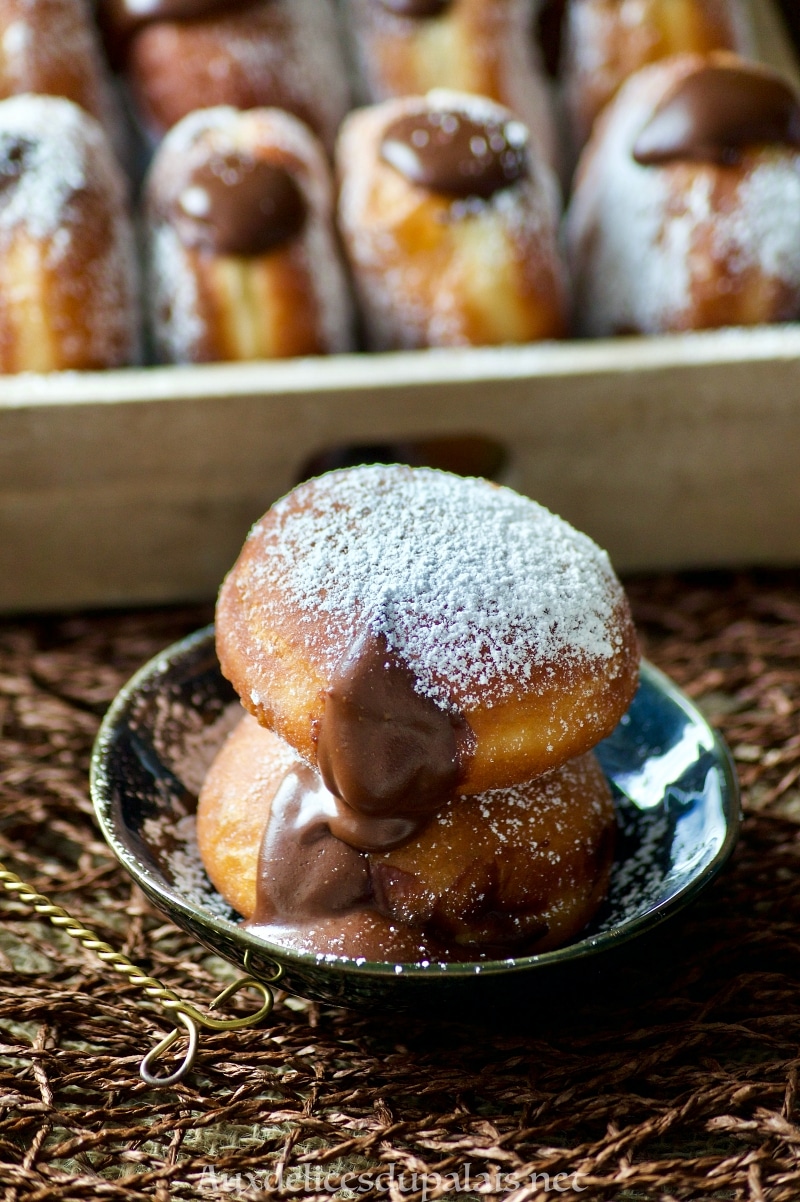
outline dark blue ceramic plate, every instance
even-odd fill
[[[616,952],[647,936],[696,897],[712,881],[732,851],[740,826],[739,790],[728,751],[693,704],[659,671],[643,663],[640,687],[628,714],[597,750],[614,791],[621,832],[609,896],[599,916],[576,942],[542,955],[470,964],[402,965],[348,961],[289,951],[252,936],[238,925],[236,915],[209,883],[198,857],[194,837],[196,794],[209,763],[241,712],[233,690],[220,674],[214,649],[213,630],[208,627],[174,646],[143,668],[121,692],[107,714],[93,751],[92,794],[100,825],[115,853],[155,904],[202,943],[255,976],[272,980],[278,971],[283,988],[303,996],[347,1005],[436,1006],[440,1001],[479,1002],[526,994],[612,963]]]

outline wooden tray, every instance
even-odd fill
[[[280,363],[16,377],[0,380],[0,608],[7,611],[155,602],[212,597],[253,520],[296,481],[311,457],[332,447],[454,435],[486,436],[502,445],[509,459],[503,478],[595,536],[622,571],[723,565],[800,563],[800,325],[659,338],[477,350],[346,356]],[[754,0],[763,58],[796,73],[788,40],[771,0]]]

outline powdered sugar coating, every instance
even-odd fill
[[[629,80],[599,122],[582,159],[565,225],[567,253],[572,273],[577,332],[585,335],[606,336],[633,331],[648,334],[716,325],[789,320],[800,314],[800,153],[786,146],[749,150],[740,167],[678,162],[659,167],[639,165],[632,156],[635,142],[661,100],[683,79],[708,60],[686,55],[646,68]],[[746,295],[750,290],[767,297],[749,306]]]
[[[302,487],[302,506],[295,492],[277,504],[266,518],[270,535],[242,587],[243,606],[259,606],[259,598],[279,592],[310,630],[321,612],[330,616],[332,629],[352,630],[354,622],[386,637],[388,643],[414,671],[419,692],[448,707],[456,694],[463,708],[496,702],[546,683],[555,663],[608,665],[620,651],[619,610],[625,599],[606,554],[588,538],[533,501],[480,479],[467,479],[427,469],[375,466],[334,472]],[[315,654],[332,669],[344,650],[333,637],[327,649],[315,646]],[[261,541],[259,524],[250,537]]]
[[[21,141],[26,143],[24,169],[15,178],[14,186],[6,190],[0,210],[0,233],[24,225],[35,239],[48,239],[66,225],[68,204],[87,185],[88,157],[105,156],[106,150],[99,127],[88,121],[77,106],[55,99],[30,95],[23,95],[6,99],[0,106],[0,161]],[[121,197],[120,179],[109,172],[108,184],[115,200]]]
[[[540,849],[544,858],[556,865],[558,853],[548,848],[554,834],[568,841],[574,818],[566,802],[580,793],[585,795],[583,810],[602,819],[609,811],[608,792],[599,785],[602,775],[593,756],[589,754],[570,761],[557,770],[538,778],[535,783],[490,790],[469,800],[481,816],[483,829],[475,831],[474,847],[477,855],[485,847],[516,849],[524,845],[535,850]],[[449,833],[458,823],[466,800],[457,797],[446,804],[438,813],[428,832],[435,831],[432,841],[434,848],[440,835],[444,845],[448,847]],[[574,865],[565,864],[565,880],[575,884]],[[549,836],[538,845],[533,835],[534,831],[541,837],[543,825],[548,828]],[[596,839],[602,831],[602,820],[594,834]],[[393,857],[391,851],[382,857],[387,860]],[[581,840],[576,840],[575,847],[581,846]]]

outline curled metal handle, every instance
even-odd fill
[[[147,1085],[158,1087],[173,1086],[182,1080],[194,1065],[199,1043],[199,1027],[219,1031],[232,1031],[258,1025],[271,1012],[274,1002],[274,996],[268,985],[248,976],[230,983],[213,1001],[210,1008],[215,1008],[243,989],[252,988],[261,994],[264,1002],[255,1013],[229,1019],[217,1018],[212,1015],[202,1013],[188,1003],[183,1003],[173,1011],[188,1033],[188,1045],[182,1064],[171,1074],[166,1076],[153,1074],[152,1067],[174,1044],[181,1035],[180,1027],[176,1027],[155,1046],[143,1059],[140,1066],[140,1076]]]
[[[166,1036],[144,1057],[140,1069],[141,1078],[149,1085],[162,1087],[175,1085],[190,1071],[196,1060],[200,1027],[216,1031],[232,1031],[256,1025],[269,1015],[275,1002],[270,986],[249,976],[230,983],[212,1002],[210,1009],[215,1009],[244,988],[254,988],[263,998],[260,1008],[252,1014],[230,1018],[217,1017],[201,1011],[153,977],[147,975],[127,957],[99,938],[66,911],[35,890],[15,874],[0,864],[0,885],[10,894],[50,921],[52,925],[63,931],[117,972],[127,977],[132,984],[140,987],[146,995],[176,1017],[188,1034],[188,1047],[182,1063],[171,1075],[157,1076],[152,1073],[152,1068],[179,1038],[181,1031],[178,1026]],[[278,968],[274,980],[282,974]]]
[[[179,1010],[178,1018],[188,1032],[188,1047],[183,1061],[175,1071],[168,1075],[156,1075],[151,1070],[158,1060],[170,1049],[180,1036],[180,1030],[177,1026],[155,1046],[141,1061],[139,1072],[143,1082],[152,1087],[170,1087],[176,1085],[184,1078],[194,1065],[199,1043],[199,1030],[196,1022]]]

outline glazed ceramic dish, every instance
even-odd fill
[[[576,941],[553,952],[494,961],[415,965],[358,961],[293,952],[259,939],[241,927],[236,914],[210,885],[196,851],[194,811],[201,781],[219,746],[242,714],[236,695],[218,669],[212,627],[181,641],[145,666],[120,693],[103,723],[93,754],[92,793],[98,820],[114,852],[156,906],[206,946],[254,976],[305,997],[347,1005],[390,1005],[394,1008],[457,1001],[467,1004],[534,995],[557,984],[610,965],[618,954],[658,935],[658,929],[708,886],[732,852],[740,825],[739,791],[728,751],[693,704],[658,670],[643,663],[640,687],[628,714],[597,751],[613,789],[620,829],[610,892],[598,916]]]

